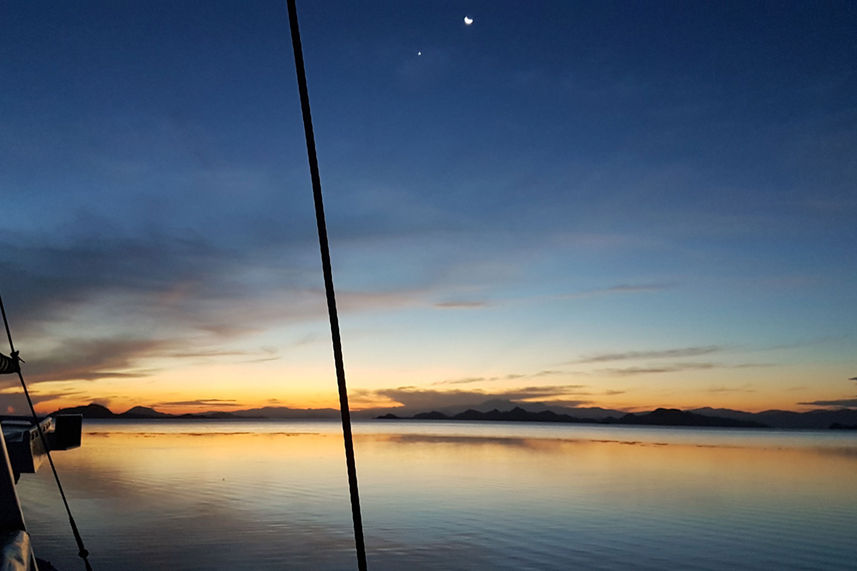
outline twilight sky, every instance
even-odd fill
[[[353,408],[402,404],[423,409],[499,398],[634,410],[658,406],[804,409],[840,405],[857,407],[857,146],[857,5],[853,2],[399,2],[298,2]],[[0,189],[4,215],[0,230],[0,289],[39,409],[98,401],[118,411],[139,404],[174,412],[276,405],[298,407],[337,406],[309,177],[284,2],[105,2],[14,2],[0,7]],[[21,408],[16,378],[3,378],[1,407]]]

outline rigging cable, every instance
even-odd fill
[[[67,514],[69,521],[78,549],[78,554],[83,560],[87,571],[93,571],[88,559],[89,553],[85,547],[70,508],[51,454],[49,445],[40,425],[39,420],[21,370],[19,353],[15,349],[3,302],[0,295],[0,308],[10,348],[10,356],[13,361],[35,425],[39,434],[40,439],[51,468],[55,481]]]
[[[331,332],[338,389],[350,495],[355,541],[359,571],[366,571],[367,565],[362,525],[352,431],[338,318],[336,306],[328,241],[317,156],[313,130],[305,69],[295,0],[287,0],[290,28],[301,106],[313,192],[320,249]]]

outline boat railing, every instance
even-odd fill
[[[10,416],[0,416],[0,425],[3,437],[0,441],[2,456],[0,463],[0,568],[17,571],[38,570],[15,485],[23,473],[35,473],[45,458],[48,450],[64,450],[80,446],[82,427],[82,415],[54,415],[35,421],[30,417]]]

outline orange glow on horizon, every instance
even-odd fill
[[[487,371],[484,376],[493,382],[477,382],[453,385],[438,383],[436,379],[471,378],[475,372],[466,370],[388,371],[355,367],[349,378],[349,398],[351,410],[405,407],[414,412],[461,405],[461,409],[494,399],[508,400],[533,411],[539,410],[533,403],[570,407],[597,407],[626,412],[641,412],[663,407],[687,410],[708,407],[757,412],[774,409],[801,411],[822,407],[803,403],[848,398],[852,382],[808,385],[799,383],[810,374],[798,366],[787,370],[761,369],[752,378],[742,369],[729,370],[727,375],[706,371],[693,374],[586,379],[566,377],[551,384],[533,379],[499,379],[499,372]],[[266,407],[285,407],[293,409],[339,409],[334,373],[328,365],[285,366],[267,363],[251,366],[210,364],[165,370],[154,375],[130,379],[122,377],[85,381],[46,381],[31,384],[30,388],[38,413],[47,414],[59,409],[99,403],[118,414],[137,406],[149,407],[161,412],[179,415],[217,411],[227,412]],[[18,386],[10,385],[0,391],[0,403],[6,411],[10,405],[16,414],[28,414],[28,409]],[[543,397],[516,398],[508,395],[527,395],[527,387],[549,389]],[[822,378],[844,378],[840,371]],[[551,387],[556,387],[556,396],[549,395]]]
[[[335,395],[321,393],[316,395],[301,395],[291,399],[236,399],[231,403],[170,404],[152,403],[148,400],[128,396],[123,398],[101,399],[96,397],[91,399],[73,397],[52,399],[39,402],[34,406],[39,414],[48,414],[60,409],[84,406],[92,403],[101,404],[118,414],[137,406],[152,408],[159,412],[178,415],[217,412],[228,412],[269,407],[281,407],[293,409],[339,409],[339,401]],[[645,412],[660,408],[674,408],[682,410],[691,410],[705,407],[730,409],[748,412],[760,412],[773,409],[798,411],[824,407],[805,405],[795,406],[794,402],[786,399],[716,399],[701,401],[693,396],[682,399],[676,398],[662,401],[646,400],[642,402],[635,402],[627,399],[619,402],[596,402],[581,404],[580,408],[596,407],[634,413]],[[370,399],[363,397],[350,401],[350,410],[355,411],[379,408],[405,408],[403,404],[386,398]],[[13,406],[15,414],[28,414],[22,394]],[[524,401],[517,401],[518,405],[528,410],[537,411],[545,407]],[[540,401],[541,405],[551,405],[551,401]],[[486,394],[484,400],[489,400],[492,395]],[[462,411],[467,405],[461,405]]]

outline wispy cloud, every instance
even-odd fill
[[[711,393],[752,393],[757,391],[753,388],[751,384],[746,383],[740,386],[724,386],[712,387],[706,390]]]
[[[37,389],[31,389],[29,392],[34,405],[58,399],[72,398],[73,399],[85,396],[83,391],[76,389],[55,390],[41,391]],[[24,395],[20,388],[20,383],[16,386],[11,386],[0,389],[0,394],[2,394],[4,404],[8,402],[15,402],[15,409],[23,410],[27,409],[27,414],[29,412]],[[16,402],[18,398],[21,402]]]
[[[583,364],[630,360],[659,359],[682,358],[700,356],[719,352],[723,350],[722,346],[711,345],[709,346],[702,346],[655,350],[633,351],[614,353],[604,353],[587,356],[581,358],[567,363],[568,364]]]
[[[490,305],[488,302],[475,300],[456,300],[454,301],[448,301],[438,302],[434,304],[436,307],[444,309],[475,309],[487,307]]]
[[[598,288],[554,296],[558,299],[571,299],[584,298],[596,296],[622,294],[651,293],[655,293],[673,288],[677,285],[673,283],[646,283],[642,284],[619,284],[602,288]]]
[[[600,369],[601,372],[612,375],[625,376],[671,373],[692,370],[712,369],[716,367],[715,363],[699,362],[697,363],[681,363],[677,364],[652,367],[640,367],[612,368]]]
[[[669,289],[676,285],[672,283],[653,283],[651,284],[621,284],[609,287],[602,290],[592,290],[596,293],[634,293],[657,292]]]
[[[198,349],[193,346],[199,342],[192,339],[163,339],[86,337],[69,339],[61,337],[56,344],[34,348],[26,357],[26,362],[21,366],[27,382],[36,383],[56,381],[93,381],[110,378],[140,378],[156,374],[160,369],[140,366],[152,358],[192,359],[197,360],[245,358],[240,362],[256,362],[280,359],[270,348],[257,351],[239,351],[202,348]],[[12,382],[4,378],[0,385],[8,385]],[[185,346],[187,350],[174,350],[175,346]]]
[[[469,384],[485,382],[492,382],[514,380],[524,378],[536,378],[563,374],[567,373],[565,371],[553,370],[542,370],[535,373],[529,374],[512,373],[504,375],[488,377],[468,377],[455,379],[436,381],[431,385],[452,385]]]
[[[186,358],[208,358],[231,357],[241,357],[255,355],[255,353],[250,351],[222,350],[218,349],[201,349],[197,350],[175,351],[164,353],[164,356],[181,359]]]
[[[488,381],[495,380],[499,380],[503,377],[494,377],[490,378],[482,377],[467,377],[463,378],[438,381],[431,384],[436,385],[454,385],[469,384]]]
[[[526,401],[534,399],[553,399],[565,396],[586,395],[585,385],[549,385],[547,386],[529,386],[500,391],[462,390],[450,390],[446,391],[408,387],[390,388],[370,392],[374,395],[383,397],[399,403],[407,408],[422,409],[439,408],[453,406],[464,406],[478,404],[491,399],[502,399],[512,401]],[[590,401],[574,399],[582,404]]]
[[[263,328],[274,321],[291,321],[323,315],[323,296],[308,264],[292,264],[287,271],[266,262],[273,254],[263,249],[246,252],[222,246],[198,236],[176,238],[160,234],[123,237],[120,232],[109,241],[97,236],[71,236],[55,246],[48,238],[7,233],[0,234],[0,260],[9,276],[4,285],[4,295],[16,335],[37,338],[57,334],[59,325],[74,329],[76,336],[87,336],[87,328],[95,323],[102,329],[110,325],[113,334],[128,337],[141,330],[168,331],[177,338],[192,332],[227,338]],[[277,303],[286,296],[289,303]]]
[[[663,349],[627,351],[623,352],[603,353],[588,355],[562,364],[569,365],[581,365],[620,362],[627,361],[659,361],[668,360],[666,363],[646,364],[627,367],[615,367],[599,369],[598,373],[625,376],[671,373],[684,371],[720,368],[751,368],[773,366],[765,363],[741,363],[733,364],[710,362],[688,362],[681,359],[715,354],[725,350],[724,346],[714,345]]]
[[[230,342],[281,325],[323,320],[326,314],[315,260],[292,250],[305,239],[285,240],[286,247],[272,248],[268,242],[283,235],[251,235],[247,249],[195,232],[184,232],[180,238],[163,229],[129,235],[111,226],[110,222],[96,219],[74,225],[76,234],[61,236],[0,230],[0,264],[4,269],[4,295],[16,340],[28,362],[28,379],[34,381],[62,379],[91,380],[112,377],[137,377],[145,374],[144,361],[149,357],[191,359],[246,357],[253,361],[275,359],[276,355],[231,350]],[[338,296],[341,311],[362,311],[426,305],[430,290],[420,287],[383,292],[341,289]],[[111,240],[103,240],[103,232],[111,232]]]
[[[453,300],[438,302],[433,306],[443,309],[476,309],[490,307],[501,304],[520,303],[527,303],[535,301],[546,300],[580,299],[596,296],[624,294],[651,293],[665,290],[674,287],[674,284],[662,283],[653,283],[649,284],[622,284],[556,295],[539,296],[530,298],[516,299],[504,299],[491,302],[483,300]]]
[[[541,377],[557,375],[566,374],[566,371],[554,370],[542,370],[534,374],[530,375],[530,377]]]
[[[796,404],[803,405],[830,406],[853,407],[857,407],[857,398],[847,398],[845,399],[821,400],[805,402],[800,402]]]
[[[740,363],[738,364],[722,365],[723,367],[728,368],[734,368],[738,369],[747,368],[759,368],[774,367],[778,365],[771,363]]]
[[[89,381],[107,378],[133,378],[146,376],[152,373],[152,369],[142,369],[135,367],[138,360],[166,350],[169,345],[168,341],[152,339],[134,339],[93,338],[89,339],[65,339],[57,346],[39,350],[31,355],[27,355],[27,362],[21,367],[28,382],[38,382],[68,380],[84,380]]]
[[[760,348],[761,351],[773,351],[797,349],[807,347],[821,345],[845,339],[847,335],[829,335],[827,336],[823,336],[799,340],[789,343],[768,346]]]
[[[201,406],[224,407],[233,407],[237,405],[238,401],[231,399],[221,399],[212,398],[208,399],[200,399],[177,401],[171,401],[155,403],[153,407],[187,406]]]
[[[502,393],[505,397],[513,400],[533,398],[537,397],[542,398],[552,396],[590,394],[582,390],[586,388],[586,385],[574,384],[562,385],[531,386],[509,391]]]

